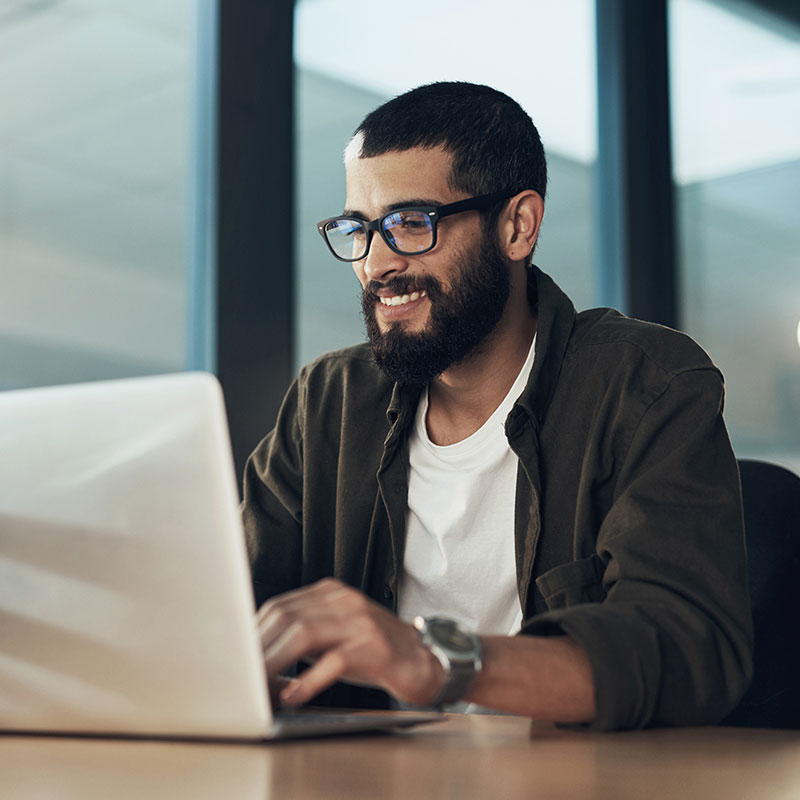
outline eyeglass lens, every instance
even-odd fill
[[[382,225],[383,236],[391,248],[402,254],[413,254],[430,249],[433,243],[433,221],[426,212],[414,210],[400,210],[387,215],[383,220]],[[328,223],[325,228],[326,237],[336,255],[347,260],[357,260],[366,256],[367,240],[365,225],[357,220],[343,218]]]
[[[348,260],[355,260],[362,257],[366,250],[366,229],[364,225],[356,220],[348,219],[339,219],[327,223],[324,229],[325,236],[333,251],[338,257]]]

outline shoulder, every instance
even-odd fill
[[[369,343],[364,343],[325,353],[300,369],[299,379],[303,382],[335,381],[340,382],[354,379],[378,385],[385,383],[389,383],[374,361]]]
[[[384,411],[392,393],[393,385],[375,364],[369,343],[357,345],[325,353],[301,369],[298,378],[299,389],[304,402],[319,408],[323,405],[326,414],[358,411],[366,405],[383,404]]]
[[[371,365],[375,367],[369,343],[363,343],[324,353],[306,365],[301,370],[301,375],[330,375],[346,373],[354,369],[358,370]]]
[[[628,317],[613,308],[594,308],[576,313],[571,301],[547,274],[534,267],[528,281],[535,280],[540,316],[549,322],[547,345],[553,347],[554,356],[563,368],[575,367],[585,374],[616,374],[634,369],[644,378],[644,372],[654,379],[658,373],[667,378],[695,370],[706,370],[719,375],[719,371],[703,348],[687,335],[664,326]]]
[[[601,364],[607,368],[647,368],[669,378],[689,371],[700,370],[718,371],[708,354],[688,335],[664,326],[627,317],[614,309],[598,308],[580,312],[576,317],[566,356]]]

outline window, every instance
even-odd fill
[[[743,2],[707,2],[703,0],[672,0],[670,7],[671,74],[675,178],[677,189],[684,329],[706,347],[727,378],[726,418],[738,457],[762,457],[800,471],[800,165],[800,30]]]
[[[150,4],[133,0],[33,3],[17,1],[3,4],[0,16],[0,289],[0,389],[171,371],[185,368],[188,348],[188,291],[193,211],[190,189],[194,151],[196,3],[186,0]]]

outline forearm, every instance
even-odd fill
[[[441,695],[446,676],[441,663],[431,650],[422,644],[417,630],[353,588],[333,579],[327,579],[275,598],[263,605],[257,615],[267,674],[274,679],[295,662],[311,655],[314,664],[280,690],[280,702],[289,705],[300,705],[339,680],[379,687],[406,703],[425,707]],[[549,637],[521,635],[514,637],[482,636],[482,667],[465,699],[487,707],[540,720],[567,723],[591,722],[596,714],[592,671],[585,651],[570,637],[563,635]]]
[[[515,637],[487,636],[481,638],[483,649],[482,659],[483,665],[465,699],[489,708],[553,722],[576,723],[590,722],[595,716],[594,686],[591,667],[585,651],[569,636],[519,636]]]

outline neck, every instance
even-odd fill
[[[436,444],[447,445],[462,440],[478,430],[494,412],[509,392],[526,360],[537,325],[536,316],[527,301],[525,286],[513,286],[502,318],[485,342],[466,360],[450,368],[429,385],[429,405],[426,421],[429,438]]]

